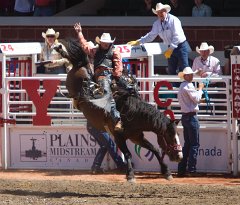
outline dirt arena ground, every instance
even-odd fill
[[[45,205],[54,205],[58,204],[65,205],[75,204],[98,205],[127,205],[131,204],[135,205],[166,204],[172,205],[177,204],[192,204],[190,205],[200,204],[204,205],[209,204],[223,205],[228,204],[240,204],[240,178],[234,178],[229,175],[201,175],[194,177],[177,178],[174,174],[174,179],[170,181],[165,180],[162,176],[156,173],[136,173],[136,183],[132,184],[126,182],[124,174],[108,173],[100,175],[92,175],[86,171],[57,171],[53,170],[49,171],[15,170],[6,171],[0,170],[0,205],[19,205],[24,204]]]

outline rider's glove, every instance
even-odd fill
[[[137,41],[131,41],[127,43],[128,45],[135,46],[140,45],[140,41],[136,40]]]
[[[168,59],[170,58],[173,52],[173,49],[169,48],[164,52],[164,55],[167,60]]]

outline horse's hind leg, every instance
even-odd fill
[[[127,165],[126,176],[128,182],[135,182],[134,170],[132,164],[132,156],[128,148],[127,149],[126,141],[122,135],[118,134],[116,134],[115,137],[115,141],[117,145],[121,151],[124,155]]]
[[[144,137],[143,133],[141,138],[142,140],[137,142],[137,144],[151,151],[156,157],[159,163],[161,168],[161,172],[167,180],[172,180],[172,178],[173,178],[170,170],[166,164],[164,163],[163,159],[160,155],[160,153],[158,149],[151,143],[145,138]]]

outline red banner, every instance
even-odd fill
[[[232,108],[233,106],[232,113],[232,117],[235,118],[240,118],[240,64],[232,64]]]

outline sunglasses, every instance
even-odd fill
[[[45,36],[48,38],[55,38],[55,35],[47,35],[49,36]]]

